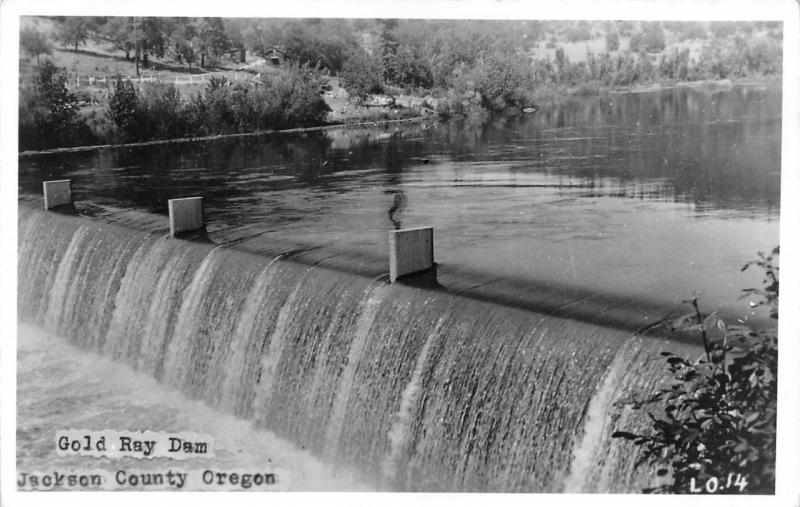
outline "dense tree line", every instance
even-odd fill
[[[235,47],[221,18],[177,18],[155,17],[56,17],[58,40],[65,47],[70,47],[77,51],[80,44],[85,44],[88,39],[107,45],[112,49],[124,52],[126,59],[133,59],[147,66],[151,57],[169,57],[180,63],[195,64],[204,68],[208,63],[213,64]]]
[[[569,41],[580,41],[605,32],[606,53],[588,54],[586,61],[571,62],[562,47],[556,46],[553,58],[531,58],[528,50],[533,40],[542,35],[541,25],[512,24],[484,21],[457,23],[452,22],[379,20],[373,30],[375,42],[353,53],[343,69],[342,79],[350,94],[363,100],[371,94],[399,89],[434,93],[440,97],[440,112],[446,115],[478,111],[493,111],[530,106],[537,101],[543,89],[562,94],[568,87],[595,91],[601,87],[615,87],[689,80],[738,78],[753,75],[777,74],[781,72],[780,27],[766,23],[712,23],[708,31],[702,23],[693,22],[665,24],[658,22],[642,22],[636,26],[629,22],[606,22],[599,27],[584,21],[556,23],[550,28]],[[683,40],[689,37],[703,40],[699,56],[691,57],[688,48],[667,47],[665,30],[669,30],[674,39]],[[770,31],[767,36],[749,36],[756,28]],[[628,47],[621,52],[619,39],[628,37]]]
[[[264,56],[277,47],[292,61],[321,68],[333,73],[345,72],[344,81],[358,98],[391,87],[415,90],[447,90],[456,88],[461,77],[509,56],[524,57],[548,34],[566,42],[580,42],[595,37],[605,37],[606,54],[593,55],[586,64],[572,64],[557,53],[554,59],[539,59],[527,65],[520,59],[513,62],[530,69],[520,69],[520,75],[542,77],[532,82],[569,83],[578,80],[598,80],[603,85],[651,81],[666,77],[679,79],[720,78],[780,72],[782,26],[776,22],[702,22],[560,21],[482,21],[306,19],[298,20],[242,18],[56,17],[58,39],[61,44],[74,50],[91,39],[148,64],[151,57],[166,58],[191,66],[208,67],[239,51],[248,50],[250,54]],[[685,56],[667,47],[667,34],[671,41],[697,40],[703,44],[700,58],[675,65],[674,60]],[[47,45],[36,32],[24,31],[24,48],[32,57],[48,53]],[[610,73],[605,61],[613,61],[616,69]],[[621,38],[627,38],[627,46],[621,50]],[[511,71],[503,68],[506,79]],[[768,37],[753,34],[768,32]],[[551,75],[541,76],[548,68]]]
[[[223,78],[213,78],[201,92],[183,96],[172,83],[147,83],[138,89],[128,80],[119,78],[105,108],[99,115],[84,116],[79,113],[79,98],[67,89],[65,72],[47,61],[41,68],[34,83],[21,91],[19,110],[20,125],[19,150],[27,150],[100,143],[118,143],[250,132],[264,130],[323,125],[329,109],[321,95],[324,81],[318,69],[305,65],[293,65],[284,72],[256,84],[232,83]]]
[[[161,17],[56,17],[56,42],[67,48],[76,51],[89,40],[105,45],[110,49],[123,52],[127,60],[135,59],[147,67],[152,57],[169,58],[181,64],[194,65],[204,68],[216,65],[227,56],[248,50],[253,54],[263,56],[275,47],[281,49],[294,61],[301,64],[307,63],[334,71],[340,71],[348,53],[359,44],[350,22],[341,20],[294,20],[221,18]]]
[[[471,65],[487,52],[502,49],[524,54],[548,34],[566,42],[579,42],[605,36],[608,52],[618,51],[621,36],[629,39],[628,51],[637,54],[641,51],[652,53],[665,50],[665,31],[677,40],[711,40],[715,44],[736,39],[749,41],[754,32],[767,30],[772,38],[780,40],[783,30],[779,22],[704,22],[558,21],[485,21],[297,19],[244,18],[138,17],[56,17],[56,37],[62,46],[76,51],[89,40],[105,44],[112,49],[124,52],[130,60],[137,49],[143,61],[152,56],[169,57],[177,61],[206,66],[206,60],[213,63],[235,49],[246,49],[256,55],[264,55],[274,48],[279,48],[300,65],[306,63],[336,72],[341,71],[349,57],[363,49],[382,60],[384,76],[388,83],[428,87],[445,85],[452,70],[459,65]]]
[[[782,24],[775,22],[742,23],[569,21],[557,22],[522,21],[364,20],[315,20],[124,17],[54,17],[55,29],[50,40],[31,28],[21,31],[21,49],[29,58],[50,54],[53,41],[74,52],[89,40],[108,47],[145,66],[154,58],[168,59],[179,64],[207,68],[247,51],[264,57],[278,48],[293,66],[257,88],[214,81],[204,93],[182,97],[175,89],[159,85],[136,90],[122,81],[111,98],[110,112],[95,117],[89,130],[101,139],[137,140],[145,136],[158,137],[213,134],[324,123],[326,105],[320,96],[324,76],[336,76],[353,99],[363,102],[378,93],[432,95],[441,116],[491,112],[530,107],[544,99],[582,91],[593,92],[605,87],[625,87],[642,84],[780,74],[782,57]],[[45,66],[36,81],[22,86],[20,106],[20,131],[24,146],[73,144],[90,137],[81,124],[77,98],[66,90],[64,72]],[[562,44],[585,41],[588,37],[604,40],[605,52],[588,53],[585,61],[570,61]],[[534,58],[531,52],[547,39],[551,56]],[[695,53],[677,42],[693,40]],[[137,112],[124,113],[126,107]]]
[[[127,142],[250,132],[271,129],[314,126],[322,124],[329,109],[320,95],[321,81],[318,73],[309,67],[297,66],[261,85],[255,86],[232,83],[223,78],[212,78],[203,91],[184,100],[173,84],[148,84],[138,91],[129,81],[119,80],[109,101],[108,117],[112,125],[109,137],[115,142]]]

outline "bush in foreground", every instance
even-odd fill
[[[669,387],[658,391],[643,403],[656,408],[648,413],[653,425],[647,435],[618,431],[611,436],[630,440],[644,451],[641,459],[657,466],[657,475],[671,478],[671,482],[645,491],[675,493],[727,493],[773,494],[775,474],[777,396],[777,330],[755,331],[745,327],[726,326],[715,314],[703,316],[696,297],[690,301],[694,309],[691,313],[672,322],[674,330],[698,333],[702,339],[705,353],[701,359],[693,361],[669,352],[663,352],[674,380]],[[759,253],[759,259],[745,265],[743,270],[755,264],[765,271],[764,289],[746,289],[744,294],[761,297],[758,304],[768,306],[772,318],[778,318],[779,282],[777,260],[780,251],[777,246],[769,255]]]

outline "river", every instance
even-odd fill
[[[273,135],[24,158],[20,162],[20,193],[39,193],[42,179],[71,178],[79,210],[88,214],[123,215],[142,211],[165,215],[167,198],[204,195],[210,238],[251,250],[320,250],[325,258],[337,257],[353,268],[373,275],[386,271],[386,231],[392,227],[388,212],[396,192],[404,192],[406,208],[398,215],[404,226],[433,225],[436,235],[435,254],[440,282],[455,290],[474,290],[526,300],[535,298],[526,287],[536,287],[575,299],[597,293],[673,306],[699,290],[702,302],[737,318],[752,316],[746,301],[738,301],[740,289],[760,284],[760,273],[739,271],[745,262],[778,244],[780,183],[781,89],[759,85],[713,89],[677,89],[576,98],[533,114],[484,122],[423,123],[296,134]]]
[[[778,244],[780,177],[780,92],[768,87],[734,87],[720,90],[684,89],[578,98],[533,114],[484,122],[432,123],[259,136],[23,158],[20,162],[19,251],[18,467],[29,472],[80,462],[55,455],[52,431],[62,429],[135,431],[149,429],[208,433],[220,442],[220,454],[211,465],[238,468],[271,459],[291,476],[290,490],[371,489],[405,491],[632,492],[654,484],[652,470],[637,466],[639,449],[610,435],[615,430],[642,431],[650,421],[623,401],[658,388],[668,379],[662,350],[698,357],[702,350],[691,337],[634,336],[632,332],[681,307],[680,300],[701,289],[703,309],[719,308],[726,321],[759,322],[768,320],[737,294],[761,281],[760,273],[739,269],[758,252]],[[397,216],[404,226],[433,225],[439,285],[386,284],[388,211],[396,200],[406,204]],[[193,195],[205,196],[208,236],[180,242],[167,237],[166,199]],[[77,212],[94,220],[43,211],[37,195],[43,179],[72,178]]]

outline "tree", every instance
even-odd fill
[[[276,44],[275,32],[279,30],[276,20],[266,19],[254,20],[241,20],[240,23],[241,36],[244,43],[247,48],[251,53],[263,56],[270,49]]]
[[[118,78],[115,87],[114,92],[109,96],[108,111],[108,117],[118,130],[118,136],[121,141],[135,140],[140,133],[139,124],[140,126],[139,99],[137,92],[130,81]]]
[[[344,65],[341,75],[342,85],[351,97],[353,97],[362,102],[366,101],[370,95],[383,92],[383,69],[379,59],[363,50],[352,52]]]
[[[673,382],[642,402],[633,401],[634,409],[646,405],[656,407],[648,413],[653,425],[646,435],[617,430],[612,436],[629,440],[643,449],[642,460],[656,465],[658,476],[670,476],[672,481],[647,491],[682,493],[690,492],[774,494],[777,408],[777,329],[756,331],[740,326],[727,326],[716,314],[702,315],[696,295],[690,302],[693,311],[671,322],[673,330],[700,334],[705,353],[697,362],[666,351],[661,354],[666,358]],[[759,259],[745,264],[742,271],[754,265],[764,269],[764,288],[744,290],[745,296],[761,298],[757,304],[769,308],[772,319],[778,319],[779,279],[777,261],[779,246],[769,254],[759,253]]]
[[[174,27],[171,35],[170,52],[175,60],[181,63],[187,63],[191,69],[192,64],[196,62],[199,53],[198,49],[199,43],[197,29],[197,25],[189,18],[176,18]]]
[[[268,111],[265,120],[272,119],[274,128],[301,127],[323,124],[330,109],[321,94],[325,80],[318,68],[305,64],[301,65],[294,63],[289,66],[286,72],[279,74],[269,81],[263,89],[267,98],[265,106],[262,110]]]
[[[609,31],[606,36],[606,50],[609,52],[617,51],[619,48],[619,37],[618,33],[614,31]]]
[[[128,17],[109,17],[98,31],[98,37],[105,42],[110,43],[113,49],[125,52],[126,61],[131,59],[131,52],[135,50],[136,42],[134,39],[134,18]]]
[[[680,51],[676,48],[668,53],[662,54],[659,68],[662,76],[667,78],[681,81],[687,79],[689,70],[689,52],[688,48]]]
[[[174,27],[174,20],[167,18],[144,17],[135,19],[135,41],[138,45],[137,63],[140,54],[143,67],[147,67],[150,55],[162,58],[168,49],[169,35],[172,31]]]
[[[296,62],[326,69],[336,73],[341,70],[350,52],[355,51],[358,45],[350,27],[346,21],[336,20],[324,20],[312,25],[306,23],[294,22],[288,24],[282,32],[278,33],[275,39],[278,45],[283,46],[288,56]]]
[[[244,36],[243,27],[244,25],[239,20],[233,19],[223,19],[225,32],[230,42],[231,47],[237,49],[239,53],[238,63],[245,63],[246,40]]]
[[[455,69],[472,67],[479,59],[487,48],[492,47],[492,41],[485,32],[481,30],[481,26],[476,24],[458,24],[441,22],[432,25],[430,29],[435,30],[435,36],[428,46],[428,56],[429,65],[435,86],[448,87],[452,81]]]
[[[30,57],[35,57],[39,66],[40,62],[40,55],[44,54],[48,55],[52,54],[52,50],[49,41],[45,35],[31,28],[26,28],[21,31],[20,36],[20,49]]]
[[[205,68],[207,59],[215,60],[229,49],[231,44],[225,31],[225,27],[221,18],[198,18],[195,23],[200,59],[200,67]]]
[[[659,22],[649,22],[644,25],[642,41],[645,50],[651,53],[663,51],[665,47],[665,43],[664,32]]]
[[[430,33],[422,23],[407,21],[402,23],[396,22],[392,24],[382,21],[381,47],[380,48],[385,80],[389,83],[402,86],[430,88],[433,84],[433,80],[429,57],[425,53],[426,48],[430,43]]]
[[[56,67],[49,59],[42,64],[32,86],[21,89],[19,107],[20,145],[28,147],[68,146],[89,139],[85,124],[80,121],[78,114],[79,105],[77,97],[66,88],[66,71]]]
[[[57,31],[59,39],[65,46],[69,45],[73,45],[75,53],[77,52],[79,44],[85,44],[87,39],[94,28],[94,24],[92,18],[86,17],[70,16],[63,18]]]
[[[509,107],[515,107],[522,108],[528,105],[527,91],[531,89],[533,81],[532,72],[529,64],[525,57],[510,54],[506,52],[496,51],[489,54],[481,60],[472,73],[467,74],[468,78],[475,83],[475,90],[480,93],[483,106],[490,111],[499,111]]]
[[[762,38],[751,39],[747,45],[745,57],[749,71],[764,74],[775,74],[780,72],[781,68],[781,59],[782,53],[781,44],[773,39],[761,37]]]

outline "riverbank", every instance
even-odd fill
[[[31,150],[18,152],[18,157],[22,158],[48,154],[71,153],[104,149],[112,149],[161,145],[185,143],[242,137],[253,137],[268,134],[280,134],[303,133],[339,129],[386,126],[398,123],[407,123],[421,121],[425,117],[413,117],[403,119],[371,121],[355,121],[348,123],[334,123],[313,127],[307,127],[278,130],[264,130],[252,132],[194,137],[189,137],[117,144],[88,145],[84,146],[55,148],[46,150]]]
[[[257,136],[267,134],[300,133],[352,127],[377,126],[420,121],[432,117],[445,118],[439,109],[442,99],[429,95],[423,96],[406,94],[386,95],[377,95],[364,104],[353,103],[337,82],[333,82],[331,90],[322,96],[330,109],[326,123],[317,126],[282,129],[268,129],[239,133],[193,136],[124,143],[91,144],[69,147],[59,147],[43,150],[26,150],[18,153],[20,158],[45,154],[69,153],[95,150],[194,142],[239,137]],[[715,89],[746,85],[781,85],[781,76],[763,76],[758,78],[687,81],[675,81],[642,84],[625,87],[608,87],[595,82],[582,83],[575,86],[542,86],[530,94],[536,109],[553,106],[576,97],[610,94],[646,93],[681,88],[696,88]]]
[[[749,77],[730,79],[683,81],[668,81],[636,84],[629,86],[611,87],[595,82],[587,82],[578,84],[574,86],[544,86],[534,91],[532,95],[534,101],[538,107],[553,105],[575,97],[609,94],[645,93],[684,88],[719,89],[737,86],[762,85],[773,86],[782,86],[782,75],[768,75],[770,76]]]
[[[660,83],[644,84],[637,86],[611,89],[609,93],[638,93],[681,88],[707,88],[711,89],[720,88],[728,88],[734,86],[765,85],[773,85],[780,86],[782,83],[782,75],[769,75],[771,76],[751,77],[732,79],[707,80],[687,81],[677,81]]]
[[[669,81],[635,84],[630,86],[616,87],[604,85],[595,81],[583,82],[572,86],[566,85],[543,85],[532,91],[529,96],[532,106],[527,112],[532,112],[543,107],[550,107],[578,97],[587,97],[611,94],[644,93],[683,88],[708,89],[723,89],[735,86],[754,85],[781,86],[783,77],[777,74],[768,76],[750,77],[734,79],[712,79],[689,81]],[[349,104],[340,100],[332,101],[325,97],[332,110],[329,116],[345,121],[364,121],[386,117],[399,111],[412,111],[418,115],[436,115],[443,119],[458,115],[451,112],[453,108],[447,104],[448,99],[444,96],[453,90],[445,92],[410,95],[403,94],[374,96],[369,106]],[[467,108],[470,112],[480,111],[491,115],[479,107]],[[513,110],[520,112],[518,108],[509,108],[499,114]]]

